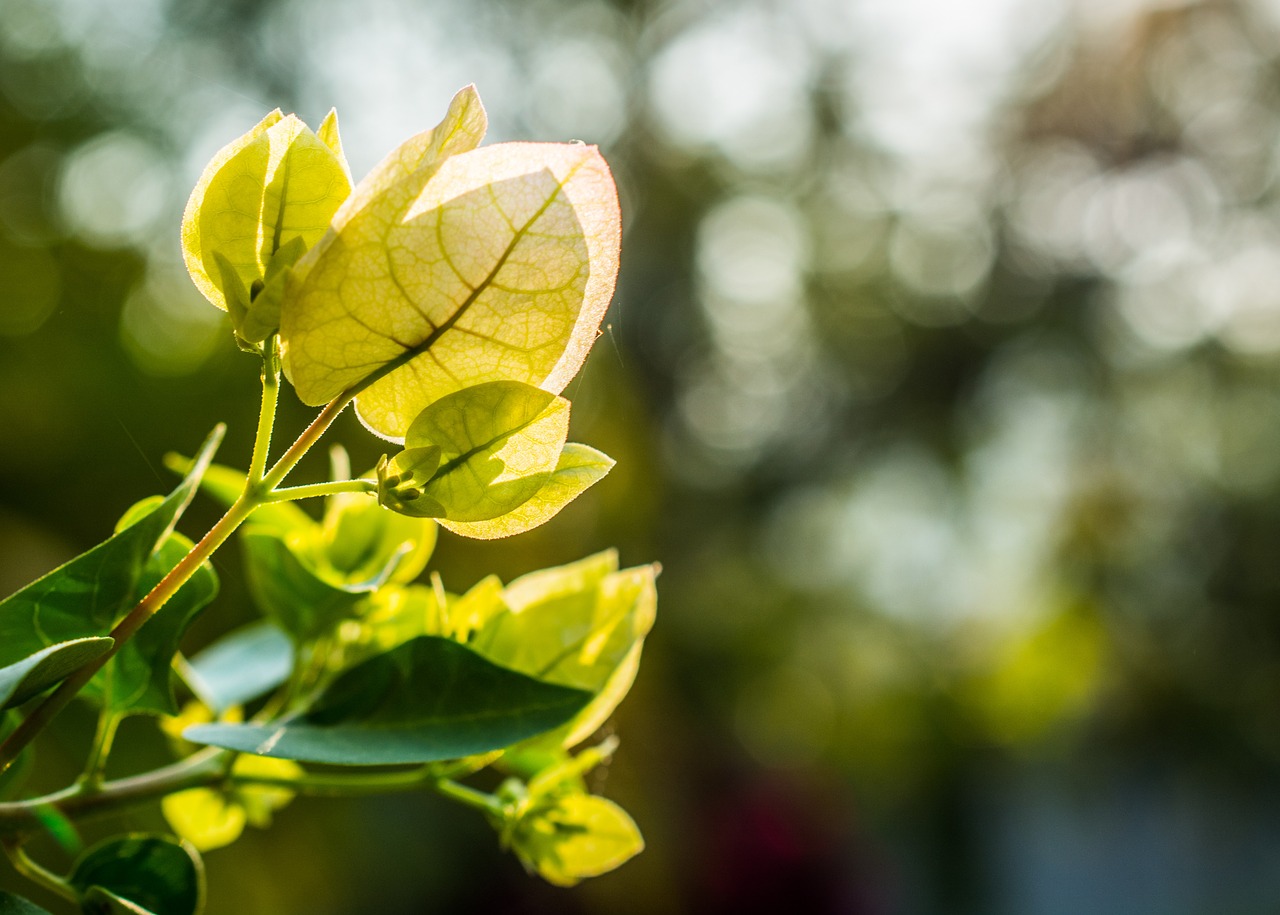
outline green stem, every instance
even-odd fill
[[[447,779],[440,779],[433,784],[434,789],[443,796],[500,818],[505,815],[504,806],[500,800],[494,796],[477,790],[463,784]]]
[[[295,501],[302,499],[350,492],[359,493],[377,493],[377,485],[375,481],[363,479],[353,479],[273,489],[263,500],[269,502]]]
[[[265,476],[262,481],[262,491],[267,494],[274,490],[284,478],[318,440],[347,405],[353,400],[361,386],[357,385],[328,404],[309,426],[304,430],[286,452]]]
[[[41,828],[41,811],[52,809],[67,817],[80,817],[126,807],[189,788],[213,786],[226,779],[225,760],[233,755],[230,751],[209,748],[181,761],[144,774],[102,783],[96,787],[77,785],[46,795],[28,800],[0,803],[0,835],[15,835]]]
[[[90,787],[100,785],[104,778],[106,766],[114,739],[123,716],[117,712],[104,708],[99,715],[93,742],[84,772],[80,780],[82,785]]]
[[[442,796],[498,817],[503,816],[503,805],[496,797],[439,776],[428,765],[400,771],[351,774],[343,773],[308,773],[296,778],[266,776],[229,771],[235,752],[208,748],[184,760],[144,774],[102,783],[98,786],[78,785],[36,798],[0,804],[0,836],[8,836],[11,844],[16,836],[38,829],[42,822],[41,813],[51,809],[70,819],[113,811],[181,791],[199,787],[244,786],[281,788],[312,796],[359,796],[425,789],[434,790]]]
[[[26,878],[59,896],[73,902],[80,901],[77,892],[62,878],[41,866],[29,857],[18,841],[5,841],[3,845],[4,852],[16,870]]]
[[[254,488],[262,481],[268,458],[279,394],[279,374],[280,374],[277,337],[272,334],[264,344],[262,380],[263,390],[259,418],[251,461],[247,477],[247,485]]]
[[[399,792],[425,788],[433,790],[442,796],[500,818],[504,815],[504,806],[497,797],[435,774],[429,765],[415,769],[390,773],[346,774],[309,774],[296,778],[261,776],[250,774],[232,774],[229,779],[230,783],[247,786],[281,788],[312,796],[339,796],[346,797]]]
[[[432,785],[433,777],[427,768],[416,768],[406,771],[358,774],[325,773],[319,774],[310,773],[295,778],[285,777],[260,776],[250,773],[232,773],[229,780],[233,784],[245,786],[282,788],[299,793],[316,796],[356,796],[412,790]]]

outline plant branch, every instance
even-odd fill
[[[286,452],[265,476],[262,481],[262,491],[267,494],[274,489],[318,440],[342,411],[354,398],[359,390],[359,386],[350,389],[328,404],[309,426],[304,430]]]
[[[79,902],[79,897],[75,890],[62,878],[41,866],[27,855],[20,842],[11,840],[2,843],[4,852],[16,870],[29,880],[63,898],[73,902]]]
[[[136,632],[196,571],[226,540],[256,507],[256,503],[243,495],[192,549],[115,627],[108,635],[115,640],[111,649],[67,678],[21,722],[0,746],[0,772],[7,768],[17,756],[54,717],[61,712],[102,667],[111,659]]]
[[[280,373],[277,336],[273,334],[264,343],[262,379],[263,390],[258,423],[250,466],[247,477],[247,485],[251,487],[257,486],[263,479],[267,463],[279,394],[279,377]]]
[[[96,787],[77,785],[46,795],[28,800],[0,803],[0,835],[13,835],[32,831],[42,825],[40,811],[51,808],[68,817],[81,817],[129,806],[189,788],[211,786],[219,783],[226,778],[224,760],[231,755],[231,751],[209,748],[176,763],[136,776],[105,782]]]
[[[502,803],[495,797],[438,775],[429,765],[391,772],[349,773],[307,773],[297,778],[277,777],[228,771],[235,752],[210,747],[181,761],[146,773],[90,786],[82,784],[29,800],[0,803],[0,833],[12,845],[17,837],[40,828],[50,808],[66,818],[79,818],[113,811],[193,788],[213,788],[234,786],[281,788],[310,796],[351,797],[426,789],[494,816],[503,816]]]
[[[375,481],[363,479],[353,479],[273,489],[265,498],[264,502],[274,502],[293,501],[307,498],[327,496],[339,493],[376,493],[377,485]]]

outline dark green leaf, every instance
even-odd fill
[[[0,709],[18,705],[68,676],[76,670],[107,652],[115,642],[110,638],[89,637],[60,643],[39,651],[23,660],[0,669]]]
[[[217,724],[192,727],[183,734],[188,740],[263,755],[314,762],[354,765],[417,763],[453,759],[500,749],[568,722],[591,698],[589,693],[542,682],[496,665],[449,639],[424,635],[344,672],[319,698],[308,711],[291,719],[262,726]]]
[[[198,854],[190,845],[164,836],[140,834],[109,839],[92,848],[78,859],[68,879],[72,886],[87,896],[93,887],[100,887],[111,895],[125,900],[154,915],[196,915],[204,906],[204,870]],[[112,912],[111,907],[97,911]],[[106,901],[99,893],[99,903]],[[86,911],[95,911],[86,904]],[[127,908],[114,910],[128,912]]]
[[[210,565],[204,563],[192,576],[136,633],[85,688],[82,695],[115,711],[127,714],[148,713],[173,715],[179,711],[172,690],[172,659],[187,628],[201,610],[213,600],[218,590],[218,580]],[[194,544],[180,534],[172,534],[148,562],[135,592],[135,600],[139,600],[185,557]]]
[[[190,660],[191,669],[199,681],[197,685],[201,698],[214,703],[215,711],[221,713],[231,706],[243,704],[265,694],[285,681],[291,672],[294,661],[294,647],[287,635],[277,626],[267,621],[260,621],[238,629],[222,638]]]
[[[353,615],[353,608],[381,583],[377,581],[343,587],[327,582],[319,577],[300,560],[281,537],[267,531],[251,528],[243,531],[242,540],[245,547],[247,580],[251,591],[259,606],[299,643],[310,641],[330,630],[341,621]]]
[[[0,915],[51,915],[47,910],[39,907],[25,899],[12,894],[0,891]]]
[[[165,541],[194,492],[224,432],[221,425],[208,437],[190,471],[178,487],[153,509],[99,545],[58,568],[0,602],[0,667],[7,667],[53,645],[87,637],[105,635],[121,615],[132,607],[143,570],[157,545]]]

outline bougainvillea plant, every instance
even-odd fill
[[[255,444],[245,472],[212,462],[223,430],[218,426],[191,459],[170,455],[177,488],[128,508],[110,538],[0,602],[0,842],[18,872],[85,912],[193,915],[204,905],[202,852],[227,845],[298,795],[427,790],[477,809],[530,871],[562,886],[611,870],[643,848],[635,823],[617,805],[588,791],[583,776],[613,753],[615,740],[590,741],[630,688],[655,610],[655,566],[621,569],[612,551],[503,583],[492,576],[457,594],[427,568],[439,527],[468,538],[504,538],[540,525],[610,471],[612,460],[590,447],[566,442],[570,404],[560,393],[582,366],[614,289],[621,224],[613,179],[597,149],[581,144],[507,143],[481,147],[487,116],[473,87],[459,92],[439,126],[408,139],[353,187],[332,112],[316,130],[277,110],[218,153],[200,178],[184,214],[181,243],[192,280],[208,300],[228,313],[237,344],[260,360],[263,393]],[[238,530],[246,561],[246,579],[262,617],[189,658],[179,651],[184,631],[218,592],[211,555]],[[23,790],[38,734],[76,698],[98,709],[98,724],[83,773],[72,785],[38,797]],[[342,447],[333,446],[330,482],[285,486],[289,473],[349,404],[369,430],[398,448],[363,475],[352,475]],[[175,761],[153,770],[107,780],[106,765],[117,726],[130,715],[153,716],[171,739]],[[173,834],[127,834],[78,849],[76,822],[94,814],[158,801]],[[273,462],[270,451],[281,374],[319,415]],[[227,512],[195,543],[175,529],[183,511],[200,489]],[[35,862],[24,845],[48,830],[71,852],[65,868]],[[0,914],[44,911],[22,897],[0,891]],[[492,793],[464,781],[489,766],[503,774]],[[292,503],[323,498],[319,520]]]

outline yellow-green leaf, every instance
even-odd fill
[[[392,649],[420,636],[441,634],[441,615],[438,598],[433,588],[421,585],[401,586],[390,584],[380,588],[367,599],[364,611],[359,618],[343,622],[338,631],[341,641],[343,665],[350,666]]]
[[[238,306],[230,309],[234,323],[241,338],[251,343],[260,343],[279,327],[280,304],[283,296],[289,269],[306,250],[307,239],[299,235],[294,235],[267,258],[261,287],[256,296],[252,297],[242,316],[237,319]],[[220,260],[219,264],[225,274],[225,260]],[[232,301],[229,295],[228,304]]]
[[[173,832],[202,852],[230,845],[241,835],[246,824],[245,811],[239,804],[221,792],[205,788],[195,788],[163,797],[161,804],[162,813]]]
[[[467,85],[455,95],[441,123],[408,139],[390,153],[361,181],[333,215],[329,229],[295,267],[291,281],[296,288],[302,286],[314,265],[324,259],[331,246],[349,244],[352,234],[343,232],[350,221],[376,201],[380,212],[395,212],[407,209],[442,162],[450,156],[478,147],[487,129],[487,116],[474,85]],[[321,138],[325,139],[323,124]]]
[[[339,232],[350,220],[353,215],[362,210],[374,199],[389,192],[398,185],[397,191],[406,206],[411,202],[438,165],[450,156],[472,150],[479,146],[487,130],[487,116],[474,85],[467,85],[455,95],[441,123],[408,139],[389,154],[364,178],[334,216],[332,223],[333,233]],[[335,240],[331,233],[322,243],[327,246]],[[308,262],[314,261],[320,252]]]
[[[470,387],[446,396],[423,410],[406,432],[406,451],[396,457],[380,476],[379,497],[390,507],[416,515],[419,501],[441,517],[464,522],[484,521],[508,513],[538,493],[555,467],[568,432],[569,401],[524,383],[500,381]]]
[[[187,203],[182,225],[182,242],[184,259],[194,284],[213,304],[225,310],[227,306],[222,277],[218,275],[214,255],[220,249],[216,239],[224,234],[256,237],[256,227],[261,207],[244,212],[226,208],[233,196],[229,187],[232,171],[265,172],[268,149],[262,139],[268,130],[284,118],[278,107],[247,132],[222,148],[205,167]],[[221,220],[225,225],[205,229],[206,209],[223,207]],[[249,284],[241,282],[246,291]]]
[[[607,166],[595,147],[566,144],[510,143],[458,153],[410,172],[413,154],[395,155],[356,189],[350,205],[335,217],[335,231],[300,261],[286,289],[281,318],[284,369],[304,403],[323,405],[357,384],[367,385],[355,402],[360,416],[374,432],[399,440],[424,407],[457,390],[488,381],[514,379],[557,394],[577,372],[591,346],[613,290],[617,266],[620,221],[615,188]]]
[[[234,795],[245,811],[248,822],[256,828],[264,829],[270,826],[275,812],[288,805],[294,798],[295,792],[286,787],[268,784],[241,783],[234,790]],[[301,778],[305,773],[302,767],[289,760],[252,756],[238,756],[232,772],[234,777],[289,781]]]
[[[294,792],[287,788],[270,785],[239,784],[225,791],[206,788],[196,788],[166,796],[162,802],[162,812],[175,833],[202,852],[232,844],[241,835],[246,824],[265,829],[270,825],[273,813],[287,805],[294,798]],[[264,757],[238,756],[232,770],[232,777],[292,780],[305,774],[301,767],[291,761]]]
[[[441,626],[441,634],[460,642],[466,642],[494,616],[508,610],[502,599],[503,587],[499,578],[491,574],[474,585],[466,594],[448,599]]]
[[[618,571],[616,552],[607,551],[569,565],[532,573],[512,582],[503,593],[503,602],[510,611],[492,616],[476,636],[471,647],[500,664],[549,682],[589,690],[595,697],[570,723],[539,739],[553,741],[567,747],[584,740],[605,721],[629,690],[637,670],[644,637],[653,625],[656,611],[656,566],[644,566]]]
[[[562,450],[554,470],[534,495],[511,511],[492,519],[478,522],[464,522],[439,518],[439,524],[454,533],[476,539],[494,539],[516,535],[537,527],[549,520],[574,499],[609,473],[615,462],[606,455],[583,444],[567,443]]]
[[[437,538],[437,526],[429,520],[407,517],[383,508],[372,495],[364,493],[340,493],[327,497],[323,521],[310,537],[296,542],[304,549],[318,575],[331,583],[340,585],[383,580],[402,583],[411,581],[423,571],[434,549]]]
[[[306,248],[322,238],[333,215],[352,190],[347,166],[330,142],[339,148],[336,121],[326,126],[327,144],[294,115],[283,116],[277,109],[242,137],[225,146],[207,166],[188,201],[182,225],[183,256],[196,287],[216,306],[227,310],[229,290],[238,308],[244,307],[244,294],[265,285],[272,256],[297,236]]]
[[[350,185],[350,170],[343,149],[339,133],[337,113],[332,107],[316,131],[320,140],[330,149],[345,171]]]
[[[572,794],[556,798],[548,804],[536,807],[523,817],[511,833],[512,848],[527,867],[536,871],[550,883],[560,886],[572,886],[584,879],[609,872],[643,850],[644,842],[634,822],[626,812],[607,799],[584,794]]]

